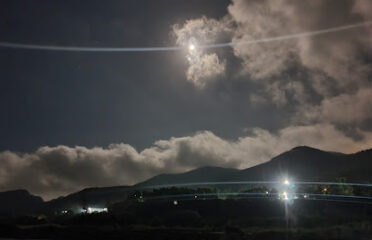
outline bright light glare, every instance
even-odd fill
[[[285,179],[283,182],[284,185],[289,185],[290,183],[288,179]]]
[[[191,51],[195,50],[195,45],[194,44],[190,44],[189,47],[189,51]]]
[[[86,211],[86,212],[90,214],[93,213],[107,212],[109,210],[106,208],[102,208],[92,207],[88,207]]]
[[[288,197],[287,192],[284,191],[282,194],[282,197],[284,200],[288,200]]]

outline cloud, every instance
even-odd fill
[[[186,73],[187,79],[193,82],[193,84],[199,88],[203,88],[209,81],[213,81],[216,77],[224,75],[225,70],[225,61],[220,61],[218,57],[215,53],[210,54],[205,54],[197,55],[191,54],[187,57],[190,65]]]
[[[340,87],[345,87],[349,82],[363,81],[366,74],[370,71],[369,64],[364,63],[359,56],[370,45],[368,31],[367,27],[353,29],[346,31],[318,36],[310,37],[252,45],[242,45],[234,46],[235,55],[243,60],[243,66],[245,71],[254,78],[268,78],[279,74],[286,70],[294,63],[302,65],[312,70],[321,72],[326,75],[335,79]],[[334,1],[327,0],[301,1],[284,0],[274,1],[270,0],[256,1],[233,0],[228,9],[230,17],[237,26],[233,35],[233,42],[263,38],[317,30],[368,20],[364,9],[372,8],[372,3],[365,1],[352,1],[348,0]]]
[[[220,20],[210,19],[203,16],[203,18],[186,21],[182,26],[178,24],[173,25],[172,29],[172,33],[174,36],[178,45],[188,48],[190,44],[194,44],[195,49],[187,53],[187,58],[189,65],[186,75],[187,80],[191,81],[195,86],[201,89],[209,82],[211,82],[219,76],[223,76],[225,69],[225,61],[220,59],[216,53],[209,53],[197,47],[200,46],[210,44],[222,39],[229,35],[230,31],[228,22],[225,18]]]
[[[271,104],[282,109],[291,108],[292,116],[287,126],[296,125],[330,123],[345,127],[348,123],[358,127],[371,119],[371,90],[372,64],[370,58],[372,51],[371,39],[372,33],[370,26],[364,26],[343,31],[309,37],[255,44],[245,45],[238,44],[232,46],[234,56],[240,61],[241,69],[239,73],[228,71],[229,57],[224,60],[224,67],[214,68],[212,72],[219,73],[214,76],[224,73],[229,75],[225,79],[243,78],[248,81],[254,82],[256,88],[254,92],[249,93],[250,105]],[[319,0],[305,1],[283,0],[232,0],[227,9],[227,15],[221,20],[203,18],[190,20],[183,26],[182,31],[187,32],[189,38],[194,33],[202,39],[208,39],[214,43],[221,32],[227,32],[221,29],[230,29],[227,35],[232,43],[285,35],[319,30],[372,20],[372,1],[366,0]],[[205,67],[195,67],[197,75],[203,86],[209,83],[202,74],[211,65],[217,66],[220,62],[218,58],[213,64],[205,64]],[[202,26],[208,29],[208,34],[200,34],[196,26]],[[179,36],[186,36],[185,32]],[[194,68],[190,62],[190,69]],[[222,53],[220,58],[225,57]]]
[[[187,20],[183,25],[178,24],[172,25],[172,34],[175,36],[177,44],[186,47],[189,45],[190,41],[199,45],[204,45],[213,43],[217,40],[222,38],[232,30],[229,27],[228,19],[224,18],[219,21],[219,20],[214,19],[203,16],[202,18],[196,19]]]
[[[330,124],[319,124],[312,126],[293,126],[285,128],[274,134],[266,130],[258,128],[252,129],[251,134],[234,140],[223,139],[208,131],[199,132],[191,136],[182,137],[156,141],[152,146],[140,152],[128,144],[112,144],[105,148],[101,147],[90,148],[79,146],[72,147],[64,146],[49,147],[45,146],[31,153],[20,153],[5,151],[0,153],[0,190],[5,190],[21,188],[25,188],[35,194],[41,195],[46,199],[54,198],[69,193],[80,190],[86,187],[98,186],[131,185],[161,173],[173,173],[182,172],[204,166],[216,166],[234,168],[247,168],[264,162],[276,155],[298,145],[308,145],[332,151],[341,149],[345,152],[353,152],[372,146],[372,133],[361,133],[364,138],[358,142],[346,136]]]
[[[372,72],[372,65],[366,56],[370,55],[372,49],[370,44],[371,30],[368,26],[345,31],[317,36],[274,42],[250,45],[237,45],[233,46],[235,56],[242,60],[242,74],[248,75],[250,79],[262,84],[263,88],[268,95],[268,99],[277,106],[295,103],[300,105],[297,110],[301,111],[306,107],[313,106],[312,113],[322,107],[323,114],[317,117],[317,121],[322,121],[341,122],[345,117],[339,116],[340,106],[327,113],[325,108],[331,109],[336,100],[349,96],[350,100],[356,99],[361,89],[370,87],[370,79]],[[320,0],[309,1],[277,0],[248,1],[240,0],[233,0],[228,9],[229,17],[236,26],[232,35],[232,43],[250,40],[318,30],[370,20],[371,16],[372,2],[363,0],[359,1],[343,0],[338,1]],[[306,73],[301,76],[296,75],[296,71]],[[346,123],[354,121],[349,119]],[[291,102],[287,97],[292,97]],[[348,118],[354,118],[351,114]]]
[[[236,26],[232,39],[233,43],[283,35],[290,34],[292,30],[287,28],[288,20],[281,10],[288,10],[275,1],[245,1],[235,0],[229,5],[228,9],[229,15]],[[248,75],[254,80],[266,79],[271,77],[280,75],[294,60],[294,54],[297,50],[293,40],[287,41],[280,41],[250,45],[237,45],[233,46],[234,54],[243,61],[243,72]]]
[[[301,69],[309,74],[305,81],[309,82],[309,87],[322,97],[327,97],[334,94],[355,92],[358,88],[367,86],[371,83],[368,80],[372,73],[372,67],[370,61],[366,60],[372,49],[370,43],[372,31],[367,26],[340,32],[288,40],[248,45],[236,45],[232,46],[235,57],[242,61],[242,70],[241,74],[249,76],[251,80],[259,81],[266,85],[275,82],[291,81],[296,80],[287,72],[294,68]],[[192,38],[199,39],[203,44],[214,43],[223,32],[234,43],[258,39],[319,30],[370,20],[371,16],[369,9],[372,9],[372,2],[367,0],[342,0],[338,1],[326,0],[303,1],[283,0],[233,0],[227,9],[229,13],[220,20],[205,18],[188,20],[182,27],[176,24],[173,28],[178,45],[186,45]],[[275,95],[275,88],[267,87],[266,91],[274,90],[273,94]],[[220,61],[213,61],[215,65]],[[287,84],[279,84],[283,87]],[[194,65],[190,61],[190,66]]]
[[[363,124],[363,123],[372,119],[372,88],[368,88],[364,89],[359,89],[356,93],[350,94],[344,93],[338,95],[334,97],[325,98],[319,105],[313,106],[309,106],[299,111],[300,119],[306,119],[310,121],[318,121],[326,122],[334,124],[349,126],[357,126]]]

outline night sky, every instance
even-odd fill
[[[105,186],[133,184],[160,173],[181,172],[203,166],[246,168],[259,164],[282,152],[299,145],[306,145],[330,151],[353,152],[372,147],[372,43],[372,2],[368,0],[314,0],[304,1],[282,0],[265,1],[251,0],[185,0],[71,1],[26,1],[11,0],[0,2],[0,42],[43,45],[93,47],[155,47],[178,46],[185,48],[177,51],[135,52],[111,52],[55,51],[0,47],[0,190],[25,188],[48,199],[91,186]],[[233,43],[364,23],[357,27],[325,34],[264,43],[204,49],[197,46],[226,42]],[[191,43],[195,46],[195,50],[188,50]]]

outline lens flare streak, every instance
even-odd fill
[[[178,51],[187,49],[192,50],[191,48],[195,49],[195,46],[191,47],[191,45],[187,47],[183,46],[157,47],[93,47],[71,46],[44,45],[32,44],[17,43],[11,42],[0,42],[0,47],[7,48],[19,49],[40,50],[59,51],[82,52],[148,52],[171,51]],[[242,41],[222,43],[203,45],[198,46],[198,48],[205,48],[203,49],[228,47],[253,44],[287,40],[292,39],[314,36],[336,32],[343,31],[350,29],[372,25],[372,20],[363,22],[331,28],[294,34],[285,35],[273,37],[259,39],[255,39],[247,41]]]

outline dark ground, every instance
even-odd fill
[[[53,217],[35,216],[6,218],[1,219],[0,230],[0,237],[7,238],[60,239],[168,239],[176,240],[191,239],[257,239],[261,240],[292,239],[354,239],[372,239],[372,204],[366,204],[299,200],[288,206],[288,211],[286,212],[284,203],[276,199],[251,199],[207,200],[185,201],[179,200],[175,205],[172,199],[162,200],[114,204],[108,213],[104,213],[73,215],[67,214]]]

